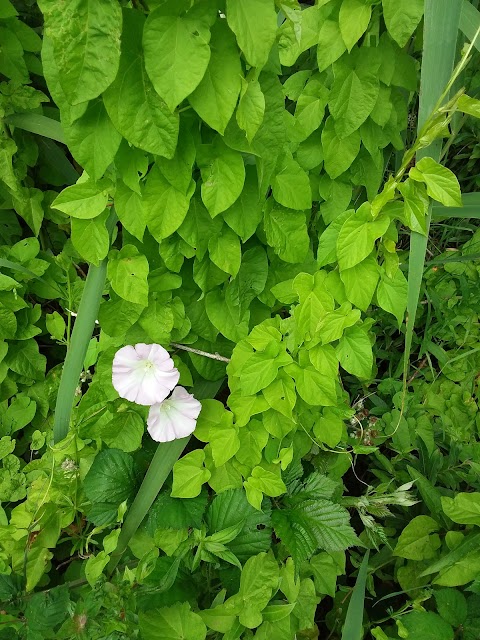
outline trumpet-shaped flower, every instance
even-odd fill
[[[169,394],[178,382],[180,375],[167,351],[161,345],[140,343],[133,346],[126,346],[117,351],[114,358],[112,368],[112,384],[121,397],[138,404],[150,406],[163,401]]]
[[[189,436],[194,431],[197,419],[201,409],[201,403],[190,394],[181,386],[175,388],[171,396],[161,403],[153,405],[150,409],[147,422],[148,431],[153,440],[160,442],[167,442]]]

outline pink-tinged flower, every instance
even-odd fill
[[[161,403],[153,405],[150,409],[147,422],[147,428],[152,439],[158,442],[167,442],[186,437],[193,433],[198,416],[201,410],[201,403],[185,390],[182,386],[175,388],[171,396]]]
[[[180,375],[167,351],[161,345],[140,343],[133,346],[126,346],[117,351],[114,358],[112,368],[112,384],[121,397],[138,404],[150,406],[163,401],[169,394],[178,382]]]

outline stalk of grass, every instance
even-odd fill
[[[461,13],[459,27],[468,40],[473,41],[477,30],[480,26],[480,13],[476,7],[468,0],[464,0]],[[480,51],[480,42],[476,41],[473,45]]]
[[[442,96],[452,77],[455,59],[459,24],[462,8],[462,0],[425,0],[424,43],[421,76],[419,106],[418,129],[420,131]],[[421,290],[429,231],[432,214],[432,205],[430,205],[426,222],[427,231],[425,236],[415,232],[411,234],[409,262],[407,312],[404,363],[404,381],[407,379],[415,320]],[[417,160],[429,156],[438,161],[441,155],[442,141],[437,139],[428,147],[420,150],[417,155]]]
[[[58,391],[54,420],[54,442],[56,443],[64,439],[68,433],[72,409],[75,397],[75,393],[83,367],[87,350],[93,331],[105,285],[107,265],[107,257],[97,266],[90,265],[85,285],[65,362]],[[117,219],[113,207],[106,224],[109,234],[112,234]]]
[[[5,119],[6,123],[17,128],[31,132],[62,143],[65,143],[63,130],[60,122],[39,114],[26,112],[28,113],[24,113],[12,114]]]
[[[367,550],[360,566],[356,582],[350,600],[343,628],[342,636],[342,640],[360,640],[363,636],[363,621],[364,609],[365,591],[368,567],[369,553],[371,551]]]

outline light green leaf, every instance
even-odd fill
[[[148,304],[148,287],[147,278],[149,270],[149,266],[147,258],[143,255],[139,253],[138,249],[132,245],[126,245],[119,251],[115,249],[111,251],[108,262],[107,273],[113,289],[124,300],[145,306]]]
[[[233,205],[240,195],[244,185],[245,177],[245,167],[241,153],[228,148],[223,142],[221,138],[217,137],[212,145],[202,145],[198,152],[197,161],[201,171],[202,178],[201,193],[202,199],[212,218],[226,210]]]
[[[56,311],[50,314],[46,314],[46,326],[47,330],[50,334],[55,340],[61,340],[64,338],[66,326],[64,318]]]
[[[276,377],[279,367],[283,364],[287,364],[291,359],[285,352],[278,357],[279,351],[279,344],[272,341],[268,347],[262,351],[258,351],[251,355],[244,363],[242,369],[242,374],[240,380],[242,394],[246,396],[250,396],[254,395],[259,391],[270,385]]]
[[[443,496],[441,497],[442,507],[443,511],[450,519],[459,524],[472,524],[480,526],[480,492],[474,492],[472,493],[457,493],[454,498]]]
[[[336,349],[336,353],[341,366],[349,373],[356,376],[361,379],[367,379],[372,375],[373,359],[372,348],[368,334],[361,326],[355,326],[346,329]]]
[[[266,64],[271,49],[275,40],[277,28],[277,18],[274,4],[274,0],[243,0],[239,2],[235,0],[226,0],[226,13],[228,24],[237,37],[238,44],[249,64],[260,69]]]
[[[408,634],[408,640],[454,640],[454,632],[451,626],[436,613],[424,611],[413,611],[402,617],[402,624]]]
[[[108,231],[106,227],[106,220],[110,212],[106,211],[93,219],[86,219],[72,218],[71,225],[71,239],[75,248],[83,259],[96,265],[107,256],[110,246],[110,240]]]
[[[339,233],[337,241],[337,253],[339,266],[341,270],[350,268],[361,262],[370,255],[375,246],[375,241],[385,233],[390,225],[390,221],[389,217],[385,215],[381,215],[373,220],[369,203],[365,203],[357,212],[348,218],[344,223]]]
[[[397,269],[393,278],[388,277],[387,273],[382,273],[382,277],[377,289],[377,302],[381,308],[395,316],[400,327],[403,321],[407,305],[408,283],[402,271]]]
[[[106,208],[108,201],[108,195],[109,183],[98,182],[98,183],[89,180],[65,188],[55,199],[51,206],[72,217],[84,219],[91,219],[96,217]]]
[[[288,375],[282,373],[269,385],[263,389],[263,395],[271,408],[281,413],[287,417],[292,417],[292,411],[295,405],[297,399],[294,382]]]
[[[240,241],[235,232],[230,229],[227,225],[224,225],[221,231],[210,238],[208,245],[209,254],[211,259],[214,264],[224,271],[235,277],[240,269],[241,259],[241,248]]]
[[[363,311],[367,311],[373,297],[379,278],[379,270],[375,252],[353,267],[340,271],[340,277],[345,287],[345,292],[348,300],[353,304]]]
[[[144,210],[144,202],[142,196],[130,188],[121,180],[117,180],[114,203],[116,212],[120,221],[125,229],[140,241],[142,241],[146,224],[146,218]]]
[[[311,208],[312,204],[312,198],[309,178],[308,175],[290,155],[285,154],[278,162],[275,175],[273,179],[272,186],[273,196],[277,202],[285,207],[296,210],[306,210]]]
[[[383,10],[383,15],[388,31],[392,37],[402,49],[406,44],[417,27],[423,15],[424,7],[424,0],[404,0],[401,4],[395,0],[382,0]]]
[[[99,99],[89,103],[86,110],[81,117],[71,122],[62,117],[62,125],[67,145],[73,156],[78,163],[89,175],[94,181],[99,180],[113,161],[120,144],[122,137],[112,123],[101,100]]]
[[[461,591],[451,588],[447,588],[434,591],[434,595],[438,612],[442,618],[454,627],[458,627],[464,624],[468,614],[468,606],[466,598]]]
[[[370,21],[372,10],[371,4],[362,0],[343,0],[340,10],[339,17],[339,25],[343,40],[349,52],[366,31]]]
[[[322,344],[326,344],[338,340],[342,336],[345,329],[354,325],[360,319],[361,313],[358,309],[352,309],[351,303],[345,302],[342,306],[335,310],[328,313],[318,321],[317,330],[314,335],[321,339]]]
[[[403,530],[393,551],[394,555],[413,560],[419,561],[431,559],[436,556],[436,551],[441,545],[440,539],[437,533],[439,527],[437,522],[430,517],[422,515],[414,518],[407,525]]]
[[[238,428],[233,426],[230,420],[230,424],[226,423],[226,421],[222,421],[222,423],[214,426],[214,427],[210,432],[209,440],[215,466],[219,467],[223,465],[237,453],[240,447],[240,440],[238,436]]]
[[[140,415],[133,411],[123,411],[114,415],[112,420],[102,427],[101,432],[101,438],[110,448],[119,449],[128,453],[139,449],[145,429],[144,425],[144,421]]]
[[[145,18],[139,11],[124,8],[124,29],[122,35],[122,50],[118,75],[103,97],[106,109],[115,127],[129,143],[143,150],[169,158],[173,156],[176,147],[179,128],[179,116],[170,112],[164,101],[154,90],[151,82],[144,69],[141,41]]]
[[[119,4],[108,0],[68,0],[60,5],[56,0],[40,0],[39,5],[44,15],[45,25],[45,33],[53,42],[55,57],[59,72],[59,81],[70,103],[75,105],[97,97],[113,82],[118,72],[120,53],[120,40],[122,32],[122,12]]]
[[[205,453],[203,449],[198,449],[187,454],[178,460],[173,467],[173,484],[170,496],[180,498],[194,498],[199,495],[203,484],[209,480],[211,473],[204,467]]]
[[[348,137],[362,125],[371,113],[377,101],[379,93],[379,82],[375,74],[362,68],[353,70],[348,67],[337,73],[328,101],[329,111],[335,121],[335,132],[342,139]],[[357,2],[363,0],[353,0]]]
[[[447,168],[439,164],[433,158],[427,157],[423,157],[410,171],[410,177],[417,181],[424,182],[427,187],[427,192],[430,197],[440,202],[446,206],[455,207],[461,207],[462,203],[459,183],[454,173]]]
[[[143,207],[146,214],[146,220],[149,231],[159,243],[178,229],[184,220],[188,210],[190,201],[191,193],[187,195],[176,189],[164,176],[156,163],[148,174],[145,188],[143,196]]]
[[[457,103],[457,108],[464,113],[471,115],[476,118],[480,118],[480,100],[476,99],[464,94],[459,97]]]
[[[16,16],[18,15],[18,13],[14,6],[11,4],[10,0],[2,0],[0,3],[0,19],[4,19]]]
[[[101,551],[94,555],[89,557],[85,565],[85,576],[90,586],[93,587],[98,580],[102,574],[104,569],[109,561],[110,557],[105,551]]]
[[[143,45],[145,57],[145,67],[156,91],[164,99],[172,112],[184,99],[194,91],[204,76],[209,63],[211,54],[209,45],[210,37],[210,31],[206,23],[186,14],[181,16],[177,15],[173,12],[170,16],[161,8],[149,14],[146,22],[143,35]]]
[[[261,89],[260,83],[256,80],[249,81],[242,79],[242,86],[240,98],[236,113],[236,119],[239,127],[245,131],[248,142],[252,141],[264,119],[265,109],[265,97]]]
[[[219,288],[215,288],[206,295],[205,302],[206,313],[210,321],[225,337],[233,342],[237,342],[248,336],[248,329],[249,311],[241,316],[241,309],[239,305],[235,306],[230,301],[226,299]]]
[[[425,188],[422,184],[417,183],[412,180],[408,179],[397,186],[402,195],[404,200],[404,211],[405,221],[412,231],[425,235],[426,231],[426,220],[428,211],[429,201]]]
[[[172,606],[155,609],[140,613],[139,618],[139,624],[141,635],[144,640],[205,640],[207,629],[202,619],[197,613],[191,612],[189,603],[185,602],[183,603],[177,603]]]
[[[327,407],[319,418],[315,422],[313,430],[315,436],[319,441],[324,443],[328,446],[333,448],[337,446],[341,440],[344,434],[345,426],[343,420],[332,410]]]
[[[342,38],[338,21],[327,19],[321,25],[318,34],[317,61],[320,72],[325,70],[343,54],[346,49],[345,43]]]
[[[259,466],[253,468],[251,474],[244,483],[248,501],[258,510],[261,510],[262,493],[271,497],[277,497],[286,492],[286,487],[280,476]]]
[[[288,209],[274,202],[273,199],[268,199],[264,214],[264,226],[268,244],[272,247],[277,255],[286,262],[296,263],[300,263],[304,261],[308,252],[310,244],[306,223],[306,217],[305,213]]]
[[[245,168],[246,171],[244,187],[239,197],[232,206],[223,213],[223,217],[225,221],[241,239],[245,242],[253,235],[263,216],[262,205],[259,194],[257,173],[255,168],[248,164]]]
[[[324,163],[325,169],[331,179],[335,179],[345,172],[350,167],[360,151],[361,137],[359,131],[354,131],[348,136],[341,139],[336,132],[334,119],[330,116],[326,121],[323,129],[321,138],[324,157]]]
[[[211,58],[204,76],[197,88],[189,97],[189,101],[197,113],[210,127],[223,134],[226,127],[235,109],[241,86],[241,75],[242,71],[239,54],[236,44],[235,37],[224,20],[217,20],[212,30],[211,51]]]

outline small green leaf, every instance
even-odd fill
[[[191,611],[188,602],[177,603],[169,607],[159,608],[140,613],[139,618],[139,626],[141,635],[144,640],[205,640],[207,631],[206,627],[202,619],[198,614]]]
[[[71,238],[73,245],[83,259],[88,262],[98,265],[107,255],[110,247],[110,237],[106,225],[106,221],[109,215],[109,211],[105,211],[94,219],[88,219],[72,218],[71,225]]]
[[[337,356],[342,367],[349,373],[363,379],[367,379],[372,375],[373,359],[372,347],[367,332],[360,326],[355,326],[345,330],[344,334],[340,340],[336,350]]]
[[[354,214],[345,221],[339,233],[337,241],[337,248],[338,262],[341,270],[353,267],[369,256],[374,248],[376,240],[385,234],[390,224],[390,218],[386,215],[381,215],[375,219],[372,217],[370,204],[366,203]]]
[[[423,157],[410,171],[410,177],[416,181],[425,182],[428,195],[448,207],[461,207],[462,203],[459,183],[454,173],[445,167],[436,162],[433,158],[427,157]]]
[[[340,10],[339,17],[339,21],[340,31],[344,42],[349,52],[366,31],[370,21],[372,10],[371,4],[361,0],[343,0]]]
[[[90,219],[94,218],[104,211],[108,202],[108,192],[109,184],[100,182],[98,183],[88,180],[88,181],[78,183],[66,188],[56,197],[51,206],[73,217],[83,219]]]
[[[285,208],[279,204],[275,203],[272,199],[268,199],[264,214],[264,226],[268,244],[272,247],[277,255],[286,262],[293,263],[300,263],[304,261],[309,249],[310,242],[307,230],[305,213]]]
[[[239,127],[245,131],[247,139],[251,143],[264,119],[265,109],[265,97],[261,89],[260,83],[256,80],[249,81],[242,79],[242,86],[240,98],[236,113],[236,119]]]
[[[224,225],[220,233],[216,234],[210,238],[208,245],[209,254],[211,259],[214,264],[224,271],[235,277],[240,269],[241,259],[241,247],[239,239],[235,232],[231,230],[228,226]]]
[[[397,270],[393,278],[388,277],[387,273],[382,273],[382,277],[377,289],[377,302],[381,308],[395,316],[400,327],[402,324],[407,306],[408,282],[400,269]]]
[[[334,119],[330,116],[326,121],[323,129],[321,138],[323,150],[325,169],[332,180],[338,177],[348,170],[357,156],[360,150],[361,138],[359,131],[354,131],[348,136],[341,138],[336,134]]]
[[[182,498],[194,498],[199,495],[203,484],[209,480],[211,473],[204,467],[205,455],[204,450],[200,449],[191,452],[182,457],[176,462],[173,468],[173,481],[171,497]]]
[[[248,63],[253,67],[262,68],[266,63],[275,39],[277,30],[277,18],[274,4],[274,0],[243,0],[239,3],[235,0],[226,0],[226,12],[228,24],[236,36],[240,48],[243,52]]]
[[[221,138],[217,137],[212,145],[202,145],[198,152],[197,160],[202,174],[201,197],[211,216],[214,217],[232,206],[241,194],[245,180],[245,168],[242,156],[240,153],[228,148],[223,142]]]
[[[277,202],[285,207],[296,210],[306,210],[311,208],[312,204],[311,190],[308,175],[292,157],[286,154],[279,159],[272,185],[273,196]]]
[[[116,250],[112,250],[109,257],[107,271],[113,290],[124,300],[145,306],[148,304],[148,287],[147,278],[149,270],[149,265],[146,257],[139,253],[138,249],[132,245],[125,245],[120,251]]]

